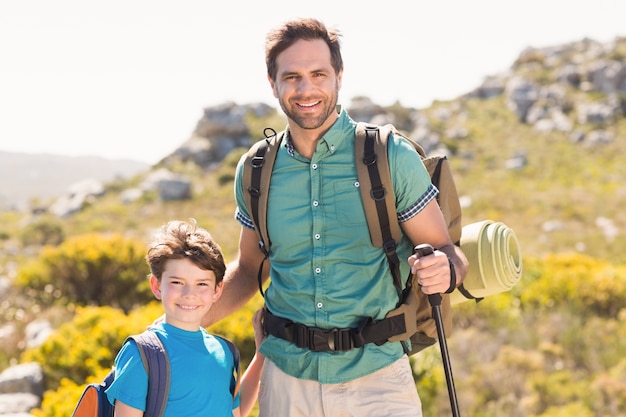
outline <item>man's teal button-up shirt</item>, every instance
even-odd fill
[[[319,142],[311,160],[298,155],[285,134],[279,148],[271,179],[268,206],[268,231],[271,240],[270,257],[270,285],[265,293],[265,304],[273,314],[309,326],[327,329],[357,327],[370,317],[378,321],[397,306],[398,296],[383,249],[372,246],[361,198],[355,165],[354,142],[356,124],[343,109],[339,118]],[[404,354],[400,343],[371,344],[345,352],[314,352],[299,348],[287,341],[270,336],[262,345],[261,352],[287,374],[300,378],[316,380],[322,383],[341,383],[369,374],[394,362]],[[389,139],[388,154],[399,217],[406,220],[416,214],[436,196],[437,190],[431,184],[429,176],[413,146],[400,137]],[[236,217],[246,227],[253,225],[245,205],[241,164],[237,168],[235,193],[238,206]],[[408,275],[409,269],[406,259],[410,256],[412,245],[404,236],[397,249],[403,278]]]

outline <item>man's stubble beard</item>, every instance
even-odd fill
[[[313,119],[306,117],[299,117],[296,111],[292,111],[282,99],[279,99],[279,103],[287,118],[293,121],[299,127],[306,130],[314,130],[319,128],[323,125],[333,112],[335,112],[338,101],[338,88],[337,84],[335,90],[329,101],[324,101],[325,105],[323,114],[318,117]]]

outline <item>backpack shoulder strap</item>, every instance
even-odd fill
[[[231,352],[233,356],[234,364],[234,375],[233,375],[235,382],[235,386],[231,388],[231,393],[234,399],[239,392],[240,384],[240,354],[238,349],[233,342],[225,338],[218,335],[213,335],[217,338],[225,342]]]
[[[260,239],[259,242],[260,249],[265,253],[269,253],[269,247],[271,243],[267,229],[266,217],[268,196],[270,180],[278,149],[285,131],[278,134],[275,133],[265,139],[259,141],[254,144],[247,153],[243,167],[243,183],[246,205]]]
[[[398,243],[401,237],[400,228],[397,220],[394,195],[387,155],[388,136],[392,129],[389,125],[377,126],[358,121],[355,136],[355,155],[358,179],[361,185],[360,190],[369,229],[372,244],[377,247],[385,247],[393,242]],[[388,193],[393,198],[386,198]]]
[[[244,188],[245,203],[252,220],[259,239],[259,248],[265,256],[259,268],[258,278],[259,290],[263,296],[261,275],[264,261],[268,258],[271,242],[267,228],[267,206],[270,181],[275,160],[283,136],[285,131],[278,134],[272,129],[269,129],[274,133],[255,143],[246,154],[243,166],[242,180],[242,184]]]
[[[395,199],[387,199],[386,205],[387,216],[381,211],[379,216],[375,207],[380,204],[375,201],[377,196],[374,182],[376,173],[374,168],[378,165],[378,171],[383,189],[383,195],[387,189],[393,196],[393,189],[387,157],[387,139],[390,133],[402,137],[412,144],[420,156],[431,178],[431,182],[440,191],[437,196],[437,200],[446,221],[451,239],[456,245],[460,245],[460,241],[462,229],[462,212],[452,172],[449,161],[445,155],[435,155],[427,156],[423,148],[414,140],[404,135],[391,125],[377,126],[359,122],[356,129],[355,146],[356,162],[362,197],[372,241],[375,246],[381,247],[386,240],[384,236],[384,217],[389,217],[391,236],[397,243],[400,237],[400,232],[395,211]],[[370,140],[368,134],[374,139],[374,151],[369,151],[365,146]],[[365,155],[365,152],[374,152],[378,157]],[[378,127],[379,135],[373,134]],[[359,160],[362,154],[363,159]]]
[[[147,330],[139,334],[131,336],[126,340],[133,339],[136,343],[144,365],[149,377],[148,386],[148,391],[145,416],[149,417],[162,417],[164,413],[169,393],[170,379],[170,365],[169,358],[161,341],[156,333],[149,330]]]
[[[400,275],[400,262],[396,250],[397,244],[401,238],[401,234],[395,206],[395,196],[388,162],[387,151],[388,138],[393,129],[389,124],[381,127],[360,122],[356,126],[355,139],[355,164],[360,185],[361,197],[365,212],[372,244],[377,247],[382,247],[387,257],[396,287],[400,293],[403,287]]]

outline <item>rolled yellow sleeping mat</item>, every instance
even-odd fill
[[[450,296],[451,305],[472,299],[479,299],[491,295],[507,291],[520,281],[522,273],[522,256],[520,246],[514,231],[502,223],[489,220],[484,220],[463,227],[460,245],[469,262],[469,269],[461,288],[457,288]]]

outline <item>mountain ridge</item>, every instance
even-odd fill
[[[9,208],[18,208],[25,205],[32,200],[46,200],[54,198],[64,193],[73,184],[86,178],[91,178],[105,182],[120,178],[129,178],[148,169],[150,165],[146,163],[129,159],[115,159],[92,155],[78,156],[70,156],[47,153],[25,153],[6,151],[0,151],[0,207]]]

